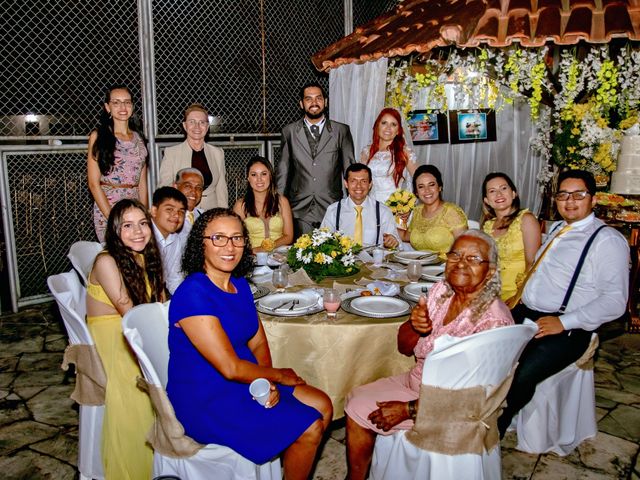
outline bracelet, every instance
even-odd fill
[[[408,401],[408,411],[409,417],[410,419],[415,421],[417,414],[416,400],[412,401]]]

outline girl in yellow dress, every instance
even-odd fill
[[[413,210],[409,225],[407,230],[398,229],[403,241],[409,241],[414,249],[433,251],[443,255],[448,252],[456,237],[468,228],[466,215],[459,206],[442,200],[442,177],[438,169],[432,165],[422,165],[416,169],[413,179],[413,193],[418,197],[420,204]]]
[[[254,254],[260,252],[268,252],[282,245],[290,245],[293,240],[293,222],[290,204],[286,197],[278,194],[273,179],[273,169],[270,163],[264,158],[260,156],[255,156],[247,164],[246,171],[248,182],[248,187],[244,198],[238,199],[232,210],[241,217],[247,228],[252,249]]]
[[[526,209],[520,207],[520,201],[515,185],[507,174],[497,172],[486,175],[482,186],[484,214],[482,228],[485,232],[494,238],[498,247],[500,272],[502,283],[501,298],[505,301],[515,295],[518,289],[518,283],[523,277],[527,269],[532,265],[535,255],[541,244],[541,235],[540,226],[536,218]]]
[[[165,300],[165,290],[160,256],[151,229],[151,220],[144,206],[138,200],[124,199],[116,203],[110,211],[105,234],[106,248],[96,257],[87,287],[87,322],[106,372],[107,378],[104,420],[102,434],[102,458],[106,480],[135,480],[151,478],[153,451],[146,442],[146,437],[154,418],[151,404],[147,395],[136,387],[136,379],[141,374],[136,358],[129,348],[122,331],[122,316],[135,305]]]

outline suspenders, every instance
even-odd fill
[[[376,206],[376,245],[380,243],[380,230],[381,226],[380,219],[380,202],[376,200],[375,204]],[[341,207],[342,199],[338,203],[336,211],[336,217],[335,222],[336,226],[336,230],[340,230],[340,219]]]

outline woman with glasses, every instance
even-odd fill
[[[126,198],[139,200],[144,206],[148,207],[147,172],[147,152],[139,121],[133,113],[134,108],[131,91],[124,85],[114,85],[107,90],[98,125],[89,135],[87,167],[88,185],[94,200],[94,223],[96,235],[100,242],[104,242],[104,233],[111,208],[118,200]]]
[[[257,314],[248,282],[244,277],[252,268],[253,260],[245,226],[239,217],[230,210],[216,208],[203,213],[193,226],[186,245],[182,268],[187,277],[172,297],[169,313],[169,360],[167,392],[178,419],[184,427],[186,435],[203,444],[213,443],[227,446],[258,465],[264,463],[283,452],[285,479],[306,479],[310,473],[319,443],[332,417],[332,403],[324,393],[308,385],[291,369],[273,367],[265,333]],[[265,407],[253,400],[248,385],[257,378],[266,378],[270,383],[270,394]]]
[[[541,243],[541,235],[540,226],[536,218],[526,209],[520,207],[520,200],[515,186],[509,176],[500,172],[495,172],[487,175],[482,183],[483,205],[483,219],[482,228],[484,232],[492,236],[497,243],[499,255],[502,286],[501,298],[506,301],[515,295],[518,289],[518,285],[528,268],[532,265],[537,251]]]
[[[247,228],[253,253],[268,252],[282,245],[290,245],[293,240],[293,222],[291,208],[286,197],[278,194],[273,178],[273,170],[270,163],[264,158],[260,156],[255,156],[247,163],[246,170],[248,185],[244,198],[238,200],[232,210],[242,218]]]
[[[137,304],[166,301],[161,259],[151,228],[151,220],[145,207],[138,200],[124,199],[116,203],[110,212],[105,235],[105,251],[99,254],[94,263],[87,285],[87,323],[93,337],[107,377],[105,397],[105,413],[102,431],[102,458],[106,479],[129,480],[151,478],[153,451],[146,441],[146,435],[153,422],[153,412],[148,396],[136,387],[136,378],[141,376],[138,363],[128,346],[122,331],[122,316]]]
[[[222,149],[206,143],[206,138],[209,132],[209,118],[207,109],[200,104],[194,103],[185,108],[182,126],[186,134],[185,142],[166,148],[160,168],[160,175],[159,186],[171,186],[176,179],[176,175],[182,168],[195,168],[200,171],[204,179],[204,188],[199,208],[206,210],[211,208],[228,206],[228,199],[224,153]]]
[[[388,435],[400,430],[407,430],[411,428],[415,419],[425,359],[433,349],[435,340],[444,335],[463,337],[489,329],[513,324],[511,314],[500,298],[500,277],[498,271],[498,256],[495,242],[486,234],[477,230],[467,230],[456,239],[446,257],[445,280],[433,286],[426,297],[421,297],[418,304],[412,311],[409,320],[400,327],[398,335],[398,350],[406,356],[416,356],[416,365],[407,373],[382,379],[356,388],[347,397],[345,411],[347,416],[346,427],[348,478],[354,480],[366,478],[377,434]]]

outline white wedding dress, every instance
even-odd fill
[[[374,199],[384,203],[393,192],[399,188],[412,191],[412,178],[406,166],[403,173],[403,177],[398,186],[396,186],[393,177],[391,155],[390,151],[378,151],[367,164],[367,160],[369,153],[370,145],[362,150],[360,157],[360,162],[368,165],[372,172],[373,185],[370,194]],[[405,147],[409,163],[416,163],[416,156],[413,151]]]

